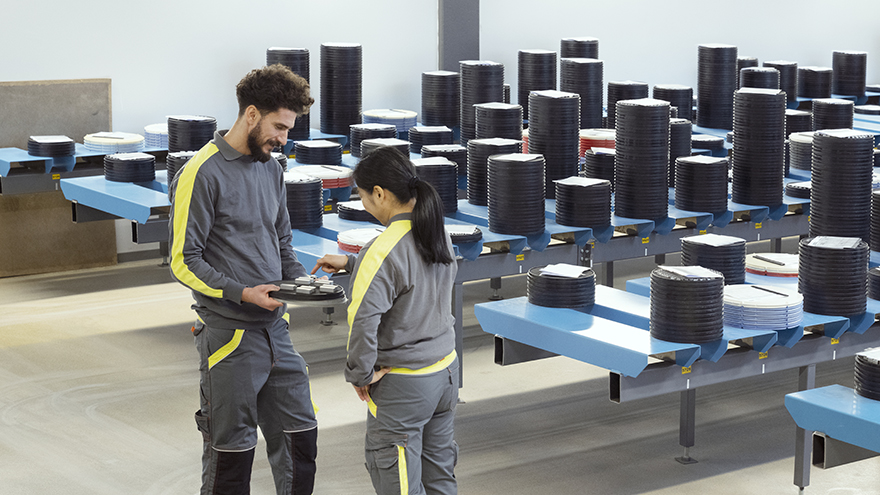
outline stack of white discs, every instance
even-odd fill
[[[90,151],[106,154],[123,153],[132,153],[142,151],[145,146],[145,140],[144,136],[132,133],[116,132],[99,132],[83,136],[83,142],[86,149]]]
[[[777,277],[798,277],[799,256],[794,254],[776,253],[758,253],[746,255],[746,272],[758,275],[772,276]]]
[[[372,227],[370,228],[363,228],[344,231],[339,233],[337,237],[337,243],[340,249],[347,252],[358,253],[366,244],[374,239],[384,231],[384,227]]]
[[[417,124],[417,113],[409,110],[393,109],[376,109],[374,110],[368,110],[363,112],[363,123],[368,123],[391,124],[396,126],[398,134],[406,132]]]
[[[724,292],[724,324],[732,327],[753,330],[779,330],[797,327],[803,320],[803,296],[794,288],[765,285],[734,284],[726,286]]]
[[[167,123],[168,122],[146,125],[144,129],[145,142],[145,146],[151,149],[155,148],[166,149],[168,148],[168,127]]]

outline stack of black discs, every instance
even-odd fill
[[[178,173],[183,167],[196,153],[195,151],[188,151],[184,152],[169,152],[166,157],[167,184],[171,184]]]
[[[370,124],[354,124],[350,126],[350,151],[351,155],[358,158],[362,156],[361,149],[361,143],[363,140],[379,138],[396,138],[397,134],[396,125],[390,124],[368,123]]]
[[[380,223],[371,213],[367,212],[363,205],[362,201],[349,201],[345,202],[341,202],[337,204],[337,214],[340,219],[347,220],[365,222]]]
[[[616,108],[616,133],[615,144],[616,150],[615,173],[615,214],[629,218],[655,220],[667,218],[668,210],[669,126],[669,102],[647,98],[641,99],[618,101]]]
[[[830,98],[826,99],[816,99],[812,101],[812,118],[813,126],[812,130],[839,129],[852,129],[853,125],[854,105],[854,101],[839,99]]]
[[[799,246],[798,289],[804,296],[804,311],[817,314],[849,317],[866,313],[866,292],[869,252],[868,244],[857,238],[825,237],[810,237],[801,240]]]
[[[273,158],[275,158],[283,170],[287,171],[288,156],[281,152],[272,152],[271,154]]]
[[[201,116],[169,116],[167,120],[168,128],[168,152],[189,151],[198,151],[213,138],[216,128],[216,121],[213,117]]]
[[[395,138],[373,138],[361,141],[360,148],[361,156],[366,157],[371,151],[384,146],[389,146],[397,148],[405,157],[409,157],[410,142]]]
[[[746,241],[742,238],[713,234],[707,234],[681,238],[681,263],[685,266],[700,266],[720,272],[724,275],[724,285],[745,284],[745,273]]]
[[[530,120],[529,101],[529,94],[533,91],[556,90],[557,72],[556,52],[547,50],[534,49],[532,50],[519,50],[518,55],[518,102],[523,108],[523,116],[524,120]]]
[[[448,71],[431,71],[421,73],[421,121],[424,126],[441,126],[454,127],[459,125],[460,106],[460,82],[459,73]]]
[[[727,210],[728,159],[721,157],[713,157],[701,155],[678,158],[675,169],[676,177],[675,195],[674,202],[676,208],[688,211],[719,213]]]
[[[869,242],[873,165],[873,135],[866,132],[844,129],[834,129],[814,132],[812,147],[813,152],[811,183],[810,236],[829,236],[858,237]]]
[[[733,114],[733,95],[736,88],[737,46],[714,44],[698,45],[697,125],[702,127],[732,130]]]
[[[502,103],[510,104],[511,103],[510,94],[510,85],[508,84],[503,84],[502,91]]]
[[[584,156],[585,159],[583,172],[585,177],[590,178],[608,180],[611,184],[611,190],[614,191],[615,169],[616,153],[615,149],[606,148],[598,150],[591,149],[587,149]]]
[[[880,251],[880,190],[872,191],[871,202],[870,238],[870,244],[875,251]]]
[[[790,109],[785,110],[785,135],[788,136],[793,133],[798,132],[805,132],[812,131],[812,114],[806,111]]]
[[[790,197],[804,199],[809,199],[811,195],[811,181],[800,181],[798,182],[791,182],[785,185],[785,194]]]
[[[616,102],[624,100],[630,100],[648,98],[649,90],[647,83],[634,81],[609,81],[607,86],[607,120],[606,127],[612,129],[616,128]]]
[[[779,89],[780,84],[779,71],[771,67],[749,67],[741,70],[739,80],[739,88],[748,87],[774,89]]]
[[[611,217],[611,182],[607,180],[577,177],[570,177],[555,182],[556,196],[556,222],[561,225],[592,228],[602,228],[610,225]]]
[[[30,136],[28,140],[28,154],[33,156],[50,157],[58,157],[73,156],[75,153],[75,144],[74,140],[66,136]]]
[[[603,61],[592,58],[562,58],[560,62],[560,90],[566,92],[575,93],[580,96],[580,128],[602,128],[603,84]]]
[[[832,85],[832,93],[837,95],[856,96],[864,96],[866,88],[866,78],[867,52],[853,51],[834,51],[832,63],[833,74]]]
[[[652,337],[666,341],[688,343],[703,343],[721,340],[723,333],[723,310],[724,278],[722,274],[706,268],[692,266],[684,267],[660,266],[651,272],[650,304],[650,332]]]
[[[585,267],[576,267],[584,269],[577,278],[541,272],[545,267],[533,267],[528,270],[527,283],[527,297],[530,304],[546,307],[581,309],[595,304],[595,275],[591,268]]]
[[[324,213],[322,179],[297,173],[285,173],[285,184],[287,196],[287,208],[292,229],[309,229],[322,227],[323,222],[323,214]]]
[[[466,148],[460,145],[454,144],[446,145],[431,145],[423,146],[421,150],[421,154],[423,158],[438,156],[444,157],[451,161],[456,163],[459,175],[466,175],[468,166],[468,153]]]
[[[540,155],[516,153],[490,156],[488,160],[488,227],[491,232],[512,235],[530,235],[544,232],[545,227],[544,170],[544,158]]]
[[[322,43],[321,48],[320,110],[320,130],[326,134],[344,135],[349,132],[350,125],[362,123],[362,45],[355,43]]]
[[[443,204],[444,214],[448,215],[453,214],[457,211],[457,194],[458,186],[457,167],[456,163],[445,158],[437,156],[437,157],[422,158],[413,160],[418,177],[422,180],[431,184],[438,193]]]
[[[833,69],[828,67],[807,66],[798,68],[798,96],[806,98],[830,98],[832,93],[832,87]]]
[[[759,62],[756,57],[746,56],[738,56],[736,64],[736,87],[739,88],[741,87],[740,75],[742,69],[752,67],[759,67]]]
[[[693,149],[703,150],[718,151],[724,150],[724,145],[726,138],[723,137],[705,134],[694,134],[691,139]]]
[[[693,88],[689,86],[674,84],[662,84],[660,85],[655,85],[653,89],[653,98],[670,102],[671,106],[677,109],[678,118],[689,120],[693,122]]]
[[[876,169],[876,167],[880,167],[880,149],[875,148],[873,158],[873,165]]]
[[[341,164],[342,156],[342,144],[325,140],[313,140],[311,141],[298,141],[295,145],[295,158],[297,163],[306,164],[335,165]]]
[[[499,138],[472,140],[467,143],[467,200],[471,205],[488,206],[488,160],[490,156],[498,154],[507,154],[521,152],[521,145],[519,140]]]
[[[732,200],[737,203],[752,205],[774,206],[782,204],[784,167],[784,117],[786,105],[785,94],[782,90],[755,88],[742,88],[735,93],[733,163]]]
[[[692,151],[691,145],[692,129],[692,122],[686,119],[676,118],[670,119],[669,136],[669,154],[668,187],[675,187],[675,178],[676,160],[680,157],[686,157],[691,155]]]
[[[467,142],[476,137],[476,125],[474,104],[502,101],[503,95],[504,68],[503,64],[490,61],[481,61],[469,60],[460,62],[461,86],[460,100],[461,144],[467,147]]]
[[[545,174],[545,184],[551,184],[556,180],[577,175],[579,163],[579,98],[578,94],[549,90],[547,91],[533,91],[529,96],[532,112],[529,121],[529,133],[528,148],[529,154],[543,154]],[[547,187],[545,192],[550,200],[555,197],[555,188]]]
[[[562,38],[560,45],[560,58],[583,58],[598,59],[599,39],[590,37],[576,37],[572,38]]]
[[[120,153],[104,156],[104,175],[106,180],[116,182],[152,182],[155,178],[155,156],[144,153],[137,152],[133,153]]]
[[[797,62],[787,61],[764,61],[763,66],[777,69],[779,73],[779,89],[786,93],[787,101],[792,102],[796,101],[797,97],[797,85],[798,69]]]
[[[494,138],[521,139],[523,126],[523,106],[497,102],[475,104],[475,125],[476,139]]]
[[[799,132],[790,134],[789,139],[789,143],[790,167],[799,170],[811,170],[812,162],[812,153],[813,131],[807,132]]]
[[[426,145],[453,144],[453,131],[449,128],[445,126],[424,126],[420,127],[416,126],[409,129],[408,134],[408,139],[410,143],[410,153],[421,153],[422,146]]]
[[[854,106],[854,114],[873,115],[880,115],[880,105],[867,104],[869,105],[858,105]]]
[[[880,348],[873,348],[858,353],[855,358],[854,379],[855,392],[859,395],[868,399],[876,400],[880,400]]]
[[[267,65],[281,64],[287,67],[294,73],[302,77],[308,82],[310,79],[310,67],[309,50],[304,48],[283,48],[273,47],[267,49],[266,55]],[[296,141],[309,139],[310,133],[310,115],[307,113],[302,115],[297,116],[294,127],[288,131],[288,139]]]
[[[876,300],[880,300],[880,267],[873,267],[868,272],[868,297]]]

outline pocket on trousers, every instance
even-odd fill
[[[201,410],[197,410],[195,414],[195,419],[197,426],[198,430],[202,433],[204,441],[210,443],[211,439],[209,421],[209,417],[202,414]]]
[[[373,435],[367,434],[365,455],[366,459],[366,466],[371,478],[376,493],[408,493],[408,474],[406,470],[405,451],[407,440],[407,435]]]

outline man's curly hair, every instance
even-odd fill
[[[283,108],[293,111],[298,115],[308,114],[310,106],[316,101],[310,96],[310,87],[308,82],[302,77],[293,73],[288,67],[280,64],[275,64],[251,71],[236,85],[236,91],[239,107],[239,115],[243,115],[245,110],[248,106],[253,105],[262,113],[271,113]]]

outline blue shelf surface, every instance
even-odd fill
[[[528,303],[526,297],[475,305],[475,314],[485,332],[503,337],[617,372],[626,376],[636,376],[646,368],[651,356],[670,353],[675,355],[676,363],[681,366],[690,366],[700,355],[700,346],[665,342],[652,338],[649,332],[633,327],[570,309],[540,307]]]
[[[341,254],[345,255],[352,254],[338,248],[336,241],[327,239],[302,230],[292,230],[292,245],[299,261],[301,262],[307,271],[311,272],[312,268],[316,265],[317,260],[326,254]],[[315,276],[333,275],[327,273],[320,269]]]
[[[170,207],[165,177],[166,171],[157,171],[155,180],[148,183],[128,183],[107,181],[103,175],[64,179],[60,180],[61,189],[66,199],[123,218],[136,221],[141,224],[145,224],[149,218],[153,208]]]
[[[789,394],[785,396],[784,403],[792,418],[799,427],[806,430],[821,432],[832,438],[876,452],[880,452],[880,401],[870,399],[857,395],[853,389],[838,384]]]
[[[466,260],[473,261],[481,254],[486,234],[486,228],[481,228],[480,230],[483,234],[483,239],[470,243],[454,243],[453,246],[456,256],[460,256]],[[445,217],[443,222],[447,225],[455,225],[474,226],[474,224],[469,223],[454,219],[454,218]]]
[[[631,227],[636,230],[636,235],[641,238],[648,237],[655,229],[654,221],[648,220],[627,218],[613,214],[611,220],[612,227]]]
[[[789,174],[787,178],[792,179],[792,181],[811,181],[811,170],[805,170],[790,168],[789,170]]]
[[[26,163],[43,162],[46,175],[56,168],[68,172],[73,170],[76,160],[76,156],[62,157],[39,157],[31,155],[26,151],[18,148],[0,148],[0,177],[7,177],[10,171],[12,163]]]

